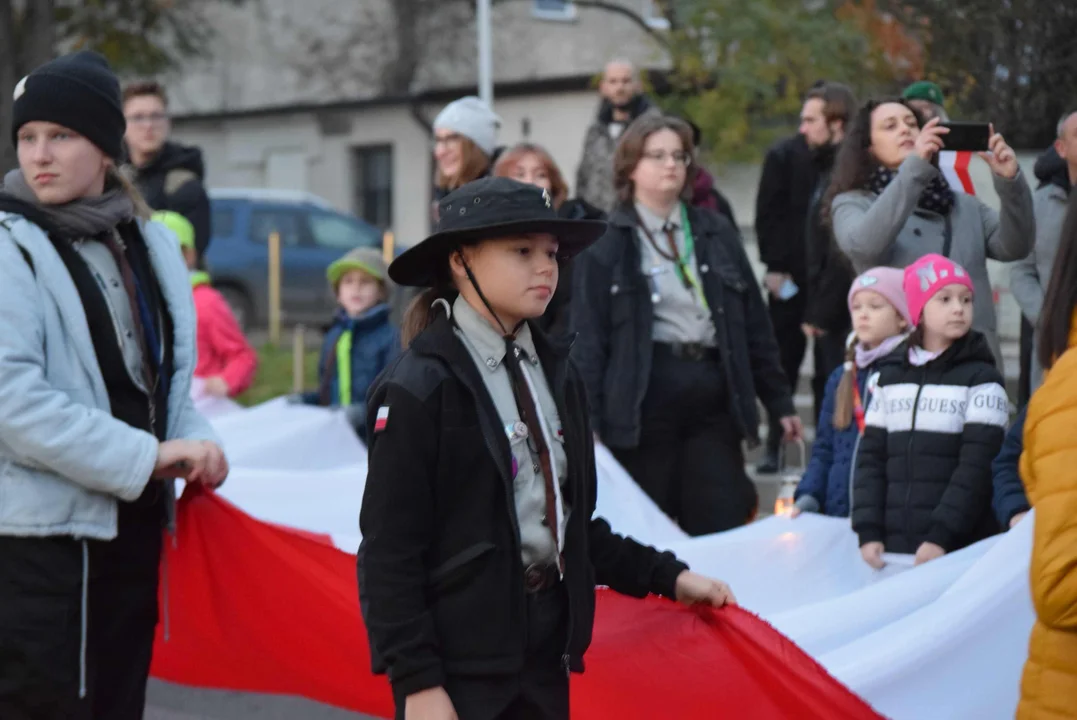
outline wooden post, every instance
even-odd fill
[[[279,232],[274,231],[268,237],[268,294],[269,306],[268,310],[270,343],[275,347],[279,347],[281,335],[281,241]]]
[[[394,258],[395,250],[394,246],[395,242],[394,233],[390,230],[386,230],[383,235],[383,258],[386,265],[391,264]]]
[[[294,328],[293,339],[293,393],[300,393],[304,391],[305,371],[305,325],[299,324]]]

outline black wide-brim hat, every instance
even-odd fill
[[[439,204],[439,222],[435,233],[404,252],[392,262],[387,272],[394,283],[404,286],[433,287],[444,274],[449,255],[463,245],[487,239],[533,234],[550,234],[559,241],[558,261],[564,264],[599,239],[607,229],[606,222],[591,220],[573,220],[560,218],[553,206],[549,192],[539,187],[507,178],[493,177],[476,180],[462,186],[445,197]]]

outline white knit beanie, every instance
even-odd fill
[[[492,155],[496,147],[498,130],[501,123],[500,117],[481,99],[475,96],[468,96],[455,101],[446,106],[434,120],[434,130],[442,129],[453,131],[470,139],[488,156]]]

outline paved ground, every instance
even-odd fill
[[[372,716],[344,711],[293,697],[250,694],[220,691],[199,690],[157,681],[151,680],[148,692],[145,720],[367,720],[373,720]]]

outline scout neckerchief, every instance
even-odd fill
[[[865,432],[866,424],[865,415],[866,415],[862,400],[861,394],[855,376],[855,371],[854,369],[853,382],[853,391],[854,413],[858,428],[861,435]]]
[[[673,263],[675,271],[686,289],[692,291],[700,301],[704,308],[708,307],[701,285],[691,269],[691,260],[694,255],[694,237],[685,205],[680,202],[681,226],[683,228],[685,249],[683,253],[679,252],[676,242],[674,226],[667,222],[663,228],[669,247],[668,251],[663,249],[655,239],[647,226],[637,214],[638,225],[654,250],[663,258]]]
[[[564,560],[563,556],[564,540],[560,533],[564,516],[564,509],[552,452],[546,433],[547,428],[538,410],[535,389],[520,361],[520,356],[525,353],[516,342],[516,334],[526,321],[522,322],[510,332],[505,326],[483,293],[468,264],[464,262],[464,269],[476,293],[501,329],[506,349],[504,365],[507,371],[515,401],[522,420],[527,427],[529,440],[534,442],[533,452],[538,458],[545,489],[545,524],[550,532],[557,554],[557,565],[560,576],[564,575]]]

